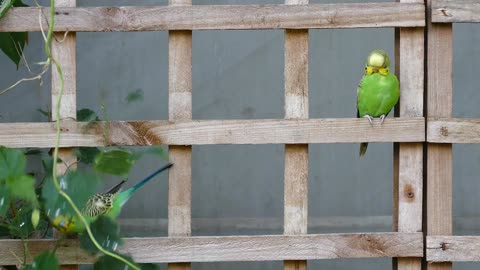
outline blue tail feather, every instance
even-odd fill
[[[152,179],[157,175],[164,171],[164,170],[168,169],[174,165],[170,163],[162,167],[148,176],[142,180],[140,181],[131,188],[133,192],[139,188]]]
[[[132,187],[122,192],[121,193],[117,198],[118,199],[120,203],[120,207],[124,207],[123,206],[133,195],[135,191],[152,179],[157,175],[167,169],[168,169],[174,165],[170,163],[170,164],[164,166],[151,174],[142,180],[137,183]]]

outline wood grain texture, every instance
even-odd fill
[[[192,119],[192,32],[188,30],[182,31],[169,31],[169,121],[183,121]],[[192,147],[187,145],[169,147],[169,156],[170,160],[174,165],[170,171],[169,177],[168,210],[168,235],[175,237],[186,237],[191,235],[191,204],[192,182]],[[190,8],[192,0],[169,0],[169,8]],[[178,263],[168,265],[168,270],[187,270],[191,269],[191,264],[182,262],[189,262],[188,257]]]
[[[399,34],[400,66],[400,92],[401,94],[399,108],[400,117],[423,117],[424,93],[424,28],[401,28]],[[399,150],[399,188],[398,190],[399,206],[398,230],[401,232],[422,232],[422,226],[423,174],[423,147],[422,143],[400,143]]]
[[[146,263],[205,262],[236,261],[264,261],[357,258],[388,257],[421,257],[423,253],[423,238],[421,233],[348,233],[350,234],[286,235],[240,236],[193,237],[126,238],[124,246],[119,248],[119,252],[131,255],[136,262]],[[91,263],[93,258],[87,255],[78,246],[78,240],[65,240],[56,252],[62,264],[84,264]],[[23,248],[20,240],[0,240],[0,265],[14,264],[18,261],[10,253],[23,254]],[[44,250],[53,248],[54,240],[33,240],[28,242],[32,257]]]
[[[397,157],[398,178],[394,180],[397,200],[395,208],[397,215],[395,228],[400,232],[422,232],[423,180],[423,143],[400,143],[397,150],[398,158]],[[424,76],[424,28],[400,28],[398,32],[398,59],[399,65],[397,65],[400,84],[400,100],[398,113],[400,117],[416,117],[423,116]],[[398,258],[394,263],[394,268],[398,270],[420,270],[422,266],[422,262],[421,258]],[[423,0],[400,0],[401,3],[410,2],[423,3]]]
[[[427,7],[427,102],[427,117],[451,117],[452,109],[452,24],[431,24],[432,15],[431,8],[435,0],[427,0]],[[427,143],[427,203],[426,210],[427,214],[426,227],[426,232],[427,236],[442,235],[451,235],[453,230],[452,221],[452,148],[451,144],[443,144]],[[452,263],[430,263],[425,267],[429,270],[452,270]]]
[[[452,112],[452,24],[430,24],[428,34],[428,50],[427,57],[428,71],[427,84],[428,98],[427,102],[428,106],[428,117],[450,117]],[[428,235],[450,235],[452,231],[452,158],[451,145],[447,144],[442,145],[430,143],[428,146],[428,154],[427,175],[428,179],[427,208],[428,215],[427,222],[427,230]]]
[[[372,128],[368,122],[355,118],[291,119],[239,120],[211,120],[171,122],[167,121],[136,121],[128,122],[118,121],[91,123],[78,123],[71,121],[62,121],[60,147],[87,147],[112,145],[189,145],[230,144],[296,144],[319,143],[397,142],[421,142],[425,140],[425,127],[424,118],[420,117],[413,118],[387,118],[382,126],[376,125]],[[19,148],[28,147],[53,147],[55,139],[55,123],[0,123],[0,145]],[[103,131],[108,124],[109,136],[106,143]]]
[[[52,111],[52,120],[56,120],[57,109],[61,120],[67,119],[72,120],[76,120],[76,35],[74,32],[66,34],[62,32],[53,33],[54,35],[51,46],[51,50],[52,56],[61,66],[64,84],[61,99],[61,106],[57,108],[57,100],[59,96],[60,84],[60,77],[55,66],[52,65],[51,89]],[[71,166],[75,167],[76,159],[72,149],[68,148],[60,148],[57,156],[63,161],[57,168],[57,174],[63,174]],[[57,0],[55,3],[56,7],[76,7],[76,0]],[[78,269],[78,265],[64,265],[60,266],[60,270],[73,270]],[[60,237],[59,233],[55,230],[54,237]]]
[[[118,7],[96,7],[58,8],[55,20],[55,31],[98,32],[125,31],[196,30],[274,29],[340,28],[389,27],[421,27],[425,25],[424,4],[376,3],[350,3],[348,4],[275,5],[227,5],[161,6],[139,7],[132,6]],[[41,11],[37,8],[12,8],[0,22],[0,31],[4,32],[11,31],[40,31],[38,18],[40,13],[48,14],[47,8]],[[47,21],[43,19],[44,29],[46,29]]]
[[[441,262],[464,261],[480,261],[480,236],[427,236],[426,243],[426,251],[427,261],[432,262]]]
[[[284,234],[289,235],[298,235],[307,233],[308,215],[308,144],[300,145],[285,145],[284,199]],[[308,76],[308,51],[309,39],[308,30],[304,29],[296,30],[288,28],[285,32],[285,65],[284,69],[285,81],[285,119],[308,119],[309,115]],[[307,261],[299,261],[289,260],[284,262],[284,270],[306,270],[307,266]],[[308,4],[308,0],[286,0],[284,4],[291,5],[304,5]]]
[[[480,3],[477,1],[472,1],[458,0],[454,1],[450,0],[436,0],[432,2],[432,22],[437,23],[476,23],[480,22]]]
[[[427,141],[434,143],[465,143],[469,144],[480,143],[480,120],[476,119],[445,118],[437,118],[433,117],[428,119],[427,126]]]
[[[303,234],[307,234],[308,202],[308,145],[286,145],[285,150],[285,171],[284,194],[284,234],[292,235]]]

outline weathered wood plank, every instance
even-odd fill
[[[452,24],[432,24],[431,21],[432,16],[431,9],[436,0],[427,0],[427,77],[426,81],[427,85],[427,117],[451,117],[452,109]],[[452,224],[452,144],[443,144],[427,143],[427,179],[426,232],[427,236],[442,235],[452,235]],[[428,270],[452,270],[452,263],[431,263],[426,266]]]
[[[182,31],[169,31],[169,121],[183,121],[192,119],[192,32],[188,30]],[[192,182],[192,147],[187,145],[181,146],[169,146],[169,156],[170,160],[174,165],[171,170],[169,176],[168,215],[169,220],[168,227],[168,235],[175,237],[186,237],[191,235],[191,204]],[[169,8],[187,8],[192,5],[192,0],[169,0]],[[187,270],[191,269],[190,263],[176,263],[167,265],[169,270]],[[184,258],[181,262],[189,262],[188,258]]]
[[[176,122],[161,121],[125,122],[119,121],[91,123],[78,123],[71,121],[63,121],[60,147],[68,147],[118,145],[197,145],[220,144],[296,144],[319,143],[397,142],[419,142],[424,141],[424,118],[416,117],[414,118],[387,118],[382,126],[378,125],[371,127],[369,123],[356,118],[320,119],[293,119],[289,120],[281,119],[259,120],[211,120]],[[30,147],[53,147],[55,140],[55,128],[54,123],[0,123],[0,145],[19,148]],[[108,125],[108,142],[104,141],[104,128]]]
[[[427,57],[428,69],[427,87],[428,95],[428,117],[450,117],[452,112],[452,24],[441,25],[435,24],[429,25],[428,38],[428,52]],[[443,145],[428,143],[428,170],[427,175],[429,183],[427,197],[428,224],[427,228],[428,235],[447,235],[452,234],[452,158],[451,145]]]
[[[449,118],[432,118],[434,117],[428,119],[427,126],[427,141],[434,143],[480,143],[480,119],[471,119]]]
[[[386,257],[421,257],[423,253],[423,238],[421,233],[351,233],[347,234],[290,235],[238,236],[192,237],[126,238],[124,246],[119,248],[119,252],[127,253],[133,257],[136,262],[143,263],[153,262],[158,263],[185,262],[256,261],[301,260],[320,259],[353,258]],[[62,264],[86,264],[91,263],[93,258],[87,255],[78,246],[78,240],[65,240],[56,253]],[[11,253],[24,254],[21,240],[0,240],[0,265],[17,264],[16,258]],[[29,245],[30,253],[34,256],[44,250],[54,247],[54,240],[30,240]]]
[[[474,1],[454,0],[456,1],[448,0],[436,0],[432,2],[432,22],[437,23],[476,23],[480,22],[480,3]]]
[[[57,119],[56,114],[58,108],[60,120],[67,119],[76,119],[76,37],[76,33],[73,32],[66,34],[62,32],[56,32],[52,41],[51,48],[52,56],[57,60],[61,67],[63,75],[64,85],[61,100],[61,106],[57,108],[57,101],[61,84],[60,77],[55,67],[52,67],[51,96],[52,104],[52,120]],[[67,169],[71,166],[75,166],[77,160],[71,148],[60,148],[58,154],[59,158],[64,161],[57,166],[57,174],[64,174]],[[76,0],[57,0],[55,3],[56,7],[76,7]],[[64,265],[59,268],[62,270],[73,270],[78,269],[78,265]],[[54,237],[61,237],[59,232],[55,230]]]
[[[398,223],[396,227],[399,232],[422,232],[423,178],[423,143],[400,143],[398,150],[398,186],[395,187],[397,193],[395,197],[398,199],[397,205]],[[424,76],[424,28],[400,28],[398,37],[399,39],[399,59],[399,70],[400,90],[401,96],[399,105],[399,113],[400,117],[416,117],[423,116]],[[420,270],[422,262],[421,258],[398,258],[394,265],[399,270]],[[401,3],[410,2],[423,3],[423,0],[400,0]]]
[[[427,236],[426,241],[426,251],[427,261],[432,262],[441,262],[464,261],[480,261],[480,236]]]
[[[161,6],[139,7],[132,6],[118,7],[94,7],[62,8],[56,9],[55,26],[56,31],[96,32],[117,31],[201,30],[272,29],[341,28],[386,27],[421,27],[425,25],[424,4],[376,3],[351,3],[347,4],[276,5],[225,5]],[[0,22],[0,31],[40,31],[39,20],[40,12],[48,15],[48,9],[30,8],[12,8]],[[46,16],[42,15],[43,28],[47,28]]]
[[[399,74],[401,95],[399,107],[400,117],[423,117],[424,75],[424,28],[400,28],[400,70]],[[399,154],[399,212],[398,229],[402,232],[422,232],[422,212],[423,168],[423,147],[422,143],[400,143]],[[417,2],[423,2],[423,0],[414,0]],[[412,0],[400,0],[403,2]]]
[[[289,235],[299,235],[307,233],[308,215],[308,144],[298,144],[296,145],[285,145],[284,197],[284,234]],[[285,82],[285,119],[308,119],[309,115],[308,76],[308,63],[309,39],[308,30],[302,29],[287,29],[285,32],[285,64],[284,68]],[[306,270],[307,261],[298,261],[288,260],[284,262],[284,270]],[[285,0],[285,5],[307,5],[309,0]]]

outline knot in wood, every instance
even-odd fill
[[[449,13],[448,14],[447,8],[438,8],[437,11],[439,11],[443,16],[448,17],[452,17],[453,15]]]
[[[440,129],[440,134],[443,136],[448,136],[449,132],[447,127],[446,126],[442,126]]]
[[[415,196],[415,194],[413,186],[409,184],[407,184],[404,188],[404,192],[403,190],[404,195],[408,200],[409,201],[413,201]]]

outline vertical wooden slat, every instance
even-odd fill
[[[61,66],[63,74],[64,84],[61,105],[59,109],[60,120],[76,120],[76,36],[75,32],[69,33],[65,36],[65,32],[58,32],[54,34],[51,46],[52,57],[55,58]],[[57,165],[57,174],[64,174],[67,168],[76,162],[76,157],[73,153],[72,149],[68,148],[61,148],[59,151],[59,158],[64,162]],[[52,104],[52,119],[56,121],[56,114],[57,110],[56,105],[60,87],[60,79],[55,67],[52,66],[51,92]],[[57,0],[55,3],[56,7],[76,7],[76,0]],[[78,269],[78,265],[62,265],[61,270],[71,270]],[[58,232],[55,232],[55,236],[58,237]]]
[[[285,145],[285,171],[284,194],[284,234],[307,234],[308,206],[308,145]],[[305,119],[309,117],[308,102],[308,30],[291,30],[287,29],[285,32],[285,118],[289,119],[296,118]],[[306,261],[284,261],[284,269],[289,270],[293,270],[306,269]],[[308,0],[286,0],[285,3],[295,5],[308,4]]]
[[[431,24],[431,10],[432,0],[427,0],[427,71],[427,117],[451,117],[452,113],[452,39],[452,24]],[[451,235],[453,231],[452,208],[452,144],[439,144],[429,143],[427,146],[427,183],[427,236],[434,235]],[[430,263],[426,266],[428,270],[448,270],[452,269],[452,263]]]
[[[393,208],[393,217],[392,228],[394,232],[398,232],[398,225],[399,203],[399,194],[398,190],[399,184],[399,143],[394,141],[393,146]],[[395,70],[395,74],[399,79],[400,75],[400,28],[395,28],[394,33],[394,44]],[[398,260],[394,257],[392,260],[392,270],[398,270]],[[394,117],[400,117],[400,103],[394,109]],[[397,3],[401,0],[396,0]]]
[[[169,121],[176,121],[187,120],[192,119],[192,31],[169,31]],[[169,153],[170,160],[174,165],[169,172],[168,227],[168,235],[178,237],[191,235],[191,160],[192,150],[191,146],[169,146]],[[175,270],[184,270],[191,269],[190,263],[176,263],[174,264],[169,264],[168,269]],[[184,5],[192,5],[192,0],[169,0],[169,5],[177,6]]]
[[[399,143],[395,149],[394,182],[394,196],[395,200],[394,205],[394,229],[399,232],[422,232],[422,226],[423,176],[423,143]],[[400,82],[400,91],[401,95],[398,110],[399,116],[404,117],[414,117],[423,116],[424,94],[424,28],[402,28],[396,30],[396,69]],[[400,270],[420,270],[422,263],[421,258],[397,258],[394,262],[393,268]],[[423,0],[400,0],[400,2],[423,2]]]

